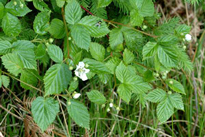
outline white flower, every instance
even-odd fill
[[[88,79],[86,74],[89,72],[90,72],[90,70],[85,68],[85,66],[84,62],[79,62],[79,65],[78,63],[77,67],[75,71],[75,75],[82,79],[84,81],[86,81]]]
[[[186,34],[185,37],[186,42],[187,41],[191,41],[192,37],[190,34]]]
[[[76,99],[80,97],[81,95],[82,94],[76,92],[73,94],[73,98]]]
[[[112,108],[113,107],[113,103],[111,103],[108,105]]]
[[[4,137],[2,133],[0,131],[0,137]]]

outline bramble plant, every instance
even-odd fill
[[[174,72],[173,70],[182,70],[188,73],[192,72],[193,66],[186,52],[186,46],[191,40],[190,31],[191,27],[180,23],[179,18],[173,18],[160,24],[157,22],[161,15],[155,11],[154,4],[152,0],[53,0],[49,1],[37,0],[12,0],[8,2],[5,0],[0,0],[0,19],[2,32],[0,32],[0,53],[2,63],[0,81],[0,85],[5,88],[9,87],[9,77],[20,82],[22,88],[31,92],[36,98],[32,103],[30,114],[43,132],[54,122],[58,115],[63,110],[61,105],[66,106],[68,115],[65,119],[71,118],[77,125],[88,130],[90,129],[90,122],[89,105],[84,104],[95,104],[95,108],[102,109],[108,113],[113,113],[117,114],[121,111],[127,110],[125,106],[134,100],[138,100],[144,108],[149,102],[157,104],[156,110],[157,118],[161,123],[165,122],[173,115],[175,110],[184,110],[184,105],[181,97],[186,94],[183,85],[172,77]],[[122,104],[126,104],[123,109]]]

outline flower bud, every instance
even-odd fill
[[[75,81],[79,80],[78,79],[76,76],[72,79]]]
[[[111,103],[108,105],[112,108],[113,107],[113,103]]]
[[[116,107],[116,110],[119,111],[120,111],[120,107]]]
[[[68,40],[71,40],[73,38],[69,37],[68,36]]]
[[[90,66],[86,63],[85,66],[87,68]]]
[[[111,109],[107,108],[107,112],[111,111],[109,110]]]
[[[183,46],[183,49],[186,50],[186,46]]]
[[[105,107],[105,103],[104,105],[103,103],[101,107],[104,108]]]
[[[173,84],[173,81],[171,80],[168,82],[171,84]]]
[[[51,45],[47,42],[44,44],[47,46]]]
[[[185,36],[185,40],[189,42],[192,40],[192,36],[190,34],[186,34]]]
[[[168,94],[171,95],[172,93],[172,91],[168,91]]]
[[[73,70],[73,66],[71,66],[70,65],[69,70]]]
[[[21,2],[20,4],[20,8],[23,8],[24,6]]]
[[[67,104],[70,105],[71,105],[71,102],[69,100]]]
[[[144,30],[148,28],[147,27],[146,25],[142,25],[144,26],[142,27]]]
[[[15,2],[14,0],[13,5],[16,6],[17,4],[16,0]]]
[[[53,38],[49,38],[49,43],[53,43],[54,39]]]

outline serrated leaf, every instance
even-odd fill
[[[90,121],[90,116],[88,111],[86,107],[81,103],[72,99],[70,101],[71,104],[69,105],[68,103],[67,108],[68,112],[70,116],[75,122],[78,125],[84,128],[89,129]]]
[[[109,80],[110,81],[112,77],[112,75],[108,74],[107,74],[98,74],[98,76],[100,79],[102,83],[107,84]]]
[[[109,61],[107,61],[106,65],[109,70],[110,70],[113,75],[115,72],[116,67],[118,66],[121,60],[120,59],[116,57],[112,57]]]
[[[183,24],[179,26],[174,30],[180,35],[182,34],[186,35],[184,34],[189,34],[191,30],[191,26],[187,26],[186,24]]]
[[[120,84],[118,88],[117,87],[117,91],[119,95],[125,102],[129,103],[130,99],[131,99],[131,95],[132,93],[128,86],[125,84]]]
[[[141,26],[144,20],[143,16],[140,15],[137,9],[133,9],[130,13],[130,23],[134,26]]]
[[[157,40],[159,45],[165,45],[169,46],[172,45],[176,45],[177,44],[179,40],[178,37],[177,37],[174,35],[162,35],[162,36],[157,39],[159,40]]]
[[[172,116],[174,112],[174,108],[168,98],[166,98],[166,99],[158,104],[157,109],[157,116],[160,122],[162,123],[166,121]]]
[[[34,49],[33,49],[35,45],[28,41],[20,40],[18,41],[12,44],[14,45],[12,45],[15,49],[12,51],[19,56],[20,60],[21,60],[24,67],[24,68],[37,70],[37,63],[35,59],[35,56]]]
[[[167,79],[166,82],[171,89],[179,93],[181,93],[185,95],[186,95],[183,85],[179,82],[173,79]],[[171,82],[170,83],[170,81],[171,81]]]
[[[2,75],[0,77],[0,87],[1,89],[2,85],[7,88],[9,86],[10,80],[8,76]]]
[[[143,53],[143,60],[144,60],[153,56],[156,54],[158,45],[157,44],[156,42],[148,42],[143,48],[142,55]]]
[[[63,21],[62,21],[59,19],[56,18],[52,20],[50,25],[48,29],[49,33],[55,38],[58,39],[62,39],[65,35],[66,34],[64,25]]]
[[[4,67],[11,73],[16,76],[18,76],[18,75],[21,71],[23,67],[23,65],[21,61],[17,55],[13,53],[9,53],[1,57]]]
[[[48,53],[50,57],[53,61],[57,63],[61,63],[63,60],[63,53],[60,47],[59,47],[55,45],[49,45],[48,48]]]
[[[137,8],[138,6],[139,14],[144,17],[150,16],[153,16],[154,12],[154,5],[152,1],[153,0],[144,0],[138,1],[140,0],[134,0],[139,2],[136,3]]]
[[[104,36],[109,33],[109,30],[106,23],[101,19],[97,17],[93,16],[84,16],[86,17],[82,18],[78,24],[79,24],[83,26],[87,29],[91,36],[92,37],[100,37]]]
[[[177,58],[178,58],[176,54],[174,49],[170,46],[163,46],[159,45],[157,51],[158,49],[158,56],[160,63],[164,65],[166,67],[176,67],[177,62]]]
[[[155,103],[160,102],[164,100],[166,96],[166,92],[163,90],[158,88],[154,90],[149,92],[146,96],[146,99],[150,101],[150,102],[154,102]]]
[[[0,55],[3,55],[8,53],[11,52],[12,46],[10,42],[8,41],[0,41]]]
[[[79,48],[84,49],[88,51],[90,44],[91,40],[89,32],[82,26],[80,25],[75,25],[71,30],[71,36],[73,37],[74,41]]]
[[[50,10],[47,4],[42,0],[33,0],[33,4],[35,8],[41,11]]]
[[[109,5],[112,1],[113,0],[98,0],[98,7],[105,7]]]
[[[21,24],[18,18],[9,13],[5,13],[7,14],[3,17],[2,22],[2,28],[5,34],[8,36],[16,37],[17,36],[20,34],[21,30],[22,29]]]
[[[24,82],[28,84],[35,87],[37,84],[38,80],[33,73],[37,73],[37,71],[27,70],[22,70],[21,73],[20,80],[22,81],[24,81],[20,83],[21,87],[28,90],[33,88],[31,88],[31,87],[23,83]]]
[[[67,88],[68,84],[71,79],[72,75],[71,71],[69,69],[68,65],[64,64],[56,64],[52,66],[46,71],[45,77],[44,75],[45,92],[45,96],[52,94],[59,94],[64,90]]]
[[[56,0],[56,3],[58,7],[62,8],[64,5],[66,0]]]
[[[105,48],[101,45],[100,44],[91,42],[90,47],[90,52],[93,58],[99,61],[103,61],[104,59],[105,52]]]
[[[123,53],[123,60],[126,65],[127,65],[133,62],[134,58],[134,54],[130,51],[127,49],[125,49]]]
[[[116,49],[117,45],[124,43],[123,42],[123,32],[122,34],[121,29],[117,28],[113,29],[110,31],[110,35],[109,42],[110,46],[114,51]]]
[[[5,7],[8,12],[16,16],[22,17],[29,13],[30,12],[32,11],[27,7],[27,6],[24,1],[18,0],[11,0],[11,1],[7,3]],[[14,5],[14,3],[15,2],[18,4]]]
[[[2,19],[4,15],[4,6],[0,0],[0,19]]]
[[[133,76],[129,71],[128,69],[122,62],[117,66],[116,71],[116,76],[118,80],[122,83],[128,84],[128,83],[132,78],[133,80]]]
[[[31,111],[33,115],[34,120],[41,129],[44,132],[48,127],[55,119],[55,118],[59,111],[59,105],[57,101],[52,98],[48,98],[38,97],[32,102]]]
[[[97,90],[91,90],[90,92],[86,92],[87,95],[90,101],[95,103],[99,105],[101,104],[105,104],[106,103],[106,99],[102,93]]]
[[[182,100],[182,96],[180,94],[176,93],[169,95],[168,97],[170,101],[175,108],[180,110],[184,110],[184,105]]]
[[[75,91],[78,87],[79,83],[79,81],[77,80],[72,80],[74,81],[70,81],[72,82],[70,83],[68,91],[71,92]]]
[[[46,34],[49,27],[50,13],[49,11],[43,11],[39,13],[38,13],[34,20],[34,22],[33,26],[34,30],[37,34],[44,35]]]
[[[76,53],[73,58],[73,62],[76,66],[80,61],[82,56],[82,51],[81,51],[77,53]]]
[[[110,72],[106,65],[102,62],[97,61],[93,59],[86,58],[82,61],[88,64],[89,65],[88,68],[93,72],[99,74],[107,74],[105,73],[109,74]]]
[[[79,4],[76,0],[69,0],[66,6],[65,7],[65,18],[67,23],[70,24],[74,24],[80,21],[82,14],[82,10]]]
[[[46,46],[42,44],[39,44],[35,50],[36,59],[42,59],[46,54]]]

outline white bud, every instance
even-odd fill
[[[85,67],[88,68],[90,66],[87,64],[85,64]]]
[[[79,80],[78,79],[76,76],[72,79],[75,81]]]
[[[68,40],[71,40],[73,38],[69,37],[68,36]]]
[[[47,41],[45,45],[48,46],[50,45]]]
[[[183,46],[183,49],[186,50],[186,46]]]
[[[117,107],[116,110],[119,111],[120,109],[120,107]]]
[[[104,105],[103,103],[101,107],[104,108],[105,107],[105,103]]]
[[[172,95],[172,91],[168,91],[169,96],[171,93]]]
[[[185,34],[183,33],[179,34],[182,36]]]
[[[166,79],[166,76],[162,76],[162,79]]]
[[[49,38],[49,43],[53,43],[54,39],[53,38]]]
[[[21,2],[20,4],[20,8],[23,8],[24,6]]]
[[[75,99],[79,98],[81,95],[80,93],[74,92],[73,97]]]
[[[144,30],[148,28],[147,27],[146,25],[143,25],[143,28]]]
[[[111,103],[108,105],[112,108],[113,107],[113,103]]]
[[[14,0],[13,5],[16,6],[17,4],[16,0],[15,2]]]
[[[107,112],[111,111],[109,110],[111,109],[107,108]]]
[[[70,65],[69,70],[73,70],[73,67],[71,66]]]
[[[171,80],[168,82],[171,84],[173,84],[173,81]]]
[[[67,104],[70,105],[71,105],[71,102],[69,100]]]
[[[189,42],[191,41],[192,37],[190,34],[186,34],[185,36],[185,40]]]

